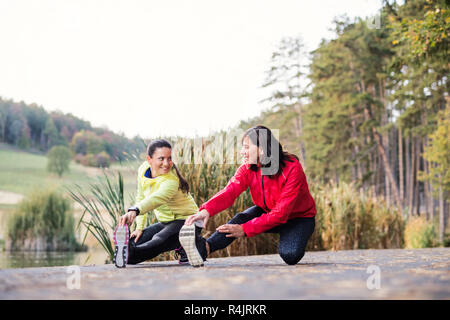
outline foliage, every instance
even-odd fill
[[[83,247],[76,242],[74,219],[71,213],[71,205],[69,201],[59,193],[53,190],[47,190],[43,191],[37,190],[23,200],[14,214],[9,217],[7,234],[9,243],[7,246],[12,250],[36,250],[40,251],[45,250],[49,251],[68,250],[79,250]]]
[[[437,237],[434,226],[431,221],[427,221],[425,217],[421,216],[417,216],[409,219],[406,225],[405,230],[405,248],[411,249],[412,248],[425,248],[432,247],[436,246],[437,242]]]
[[[57,173],[60,178],[64,174],[62,173],[69,171],[69,166],[71,158],[71,152],[69,148],[64,146],[55,146],[50,149],[47,155],[48,159],[47,167],[47,171]]]
[[[450,104],[448,101],[447,103],[446,109],[440,112],[438,118],[438,124],[436,130],[429,136],[430,140],[429,144],[425,150],[424,157],[426,160],[435,164],[431,167],[428,175],[422,172],[421,178],[431,180],[433,184],[442,188],[445,192],[450,193],[450,113]]]
[[[76,155],[75,154],[74,160],[78,163],[82,164],[84,166],[96,167],[103,168],[107,168],[109,167],[111,163],[111,158],[104,150],[96,155],[90,153],[85,155],[84,155],[80,153]]]
[[[392,36],[393,38],[392,43],[395,45],[402,45],[410,49],[405,54],[405,58],[411,61],[425,58],[437,54],[439,55],[448,49],[448,39],[450,31],[450,13],[447,1],[439,0],[427,0],[425,1],[416,1],[424,12],[422,16],[416,18],[411,16],[400,17],[390,16],[390,21],[394,31]]]
[[[389,206],[379,199],[373,198],[362,192],[358,191],[354,184],[349,184],[342,182],[338,184],[332,182],[324,186],[314,183],[310,183],[311,192],[316,202],[317,213],[316,218],[316,229],[308,244],[308,248],[314,250],[343,250],[354,249],[401,248],[403,244],[404,221],[399,210]]]
[[[102,152],[107,153],[111,161],[122,161],[127,160],[130,156],[140,152],[142,147],[139,141],[140,137],[129,139],[122,134],[116,134],[107,129],[92,127],[90,123],[76,117],[71,114],[64,114],[58,111],[49,113],[41,106],[34,104],[27,105],[23,102],[15,102],[12,100],[5,100],[0,97],[0,141],[26,149],[39,150],[46,153],[55,145],[61,145],[70,146],[75,150],[74,154],[81,153],[84,155],[90,153],[95,156]]]
[[[123,178],[120,172],[117,175],[117,180],[114,174],[108,174],[105,170],[102,177],[98,177],[97,182],[90,183],[89,188],[89,192],[85,192],[79,185],[75,185],[67,190],[74,201],[81,205],[84,211],[78,223],[78,228],[83,224],[86,228],[86,232],[83,240],[83,244],[88,233],[91,233],[108,254],[110,261],[113,261],[114,251],[112,240],[113,233],[121,215],[125,213],[124,194],[124,189]]]

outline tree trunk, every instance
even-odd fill
[[[398,147],[397,142],[398,142],[397,137],[397,130],[394,126],[390,131],[391,151],[391,156],[390,163],[394,174],[394,178],[398,186],[399,182],[398,171],[398,158],[397,160],[398,154],[398,150],[397,152]],[[390,188],[390,195],[391,199],[393,199],[392,192],[392,188]],[[402,201],[402,198],[399,193],[400,200],[401,199]]]
[[[389,163],[384,147],[383,147],[381,138],[375,127],[372,127],[372,132],[376,143],[384,164],[385,165],[385,169],[390,181],[394,195],[395,200],[397,205],[401,208],[401,203],[398,192],[398,189],[396,185],[392,171],[390,167]],[[369,112],[369,115],[371,119],[370,112],[366,106],[366,112]]]
[[[296,134],[299,139],[299,150],[300,148],[299,155],[301,164],[303,168],[306,168],[305,153],[305,149],[302,137],[303,131],[302,121],[301,114],[301,105],[300,103],[296,103],[294,107],[297,114],[298,115],[294,117],[295,123]]]
[[[411,156],[410,154],[411,164],[409,181],[408,192],[409,196],[408,197],[409,201],[408,206],[408,216],[412,216],[413,214],[414,198],[414,191],[415,181],[414,177],[415,169],[415,138],[411,136]]]
[[[390,148],[389,139],[389,132],[382,134],[382,141],[383,147],[385,150],[388,164],[392,169],[390,153],[391,152]],[[385,173],[384,176],[384,191],[386,202],[389,207],[391,203],[390,198],[390,182],[389,178]],[[386,109],[383,115],[382,124],[383,126],[387,125],[388,119],[387,111]],[[386,166],[383,171],[386,172]]]
[[[440,180],[439,187],[439,218],[440,222],[439,231],[439,240],[442,244],[444,238],[446,223],[445,215],[444,192],[442,186],[442,177],[440,173],[439,175],[439,182]]]
[[[362,183],[363,176],[362,174],[361,165],[359,157],[359,148],[358,143],[355,142],[353,150],[353,155],[355,160],[356,166],[354,174],[360,182],[362,186]],[[356,141],[357,136],[356,123],[356,122],[353,118],[351,122],[352,126],[352,138]]]
[[[410,189],[411,181],[411,174],[410,176],[411,168],[410,145],[410,135],[408,132],[405,143],[405,149],[406,169],[406,180],[405,191],[405,195],[406,203],[405,201],[406,206],[408,209],[408,216],[409,214],[409,208],[411,207],[410,203],[411,199]]]
[[[403,205],[404,201],[404,177],[403,158],[403,143],[402,130],[401,126],[399,126],[398,131],[398,139],[399,159],[398,161],[399,165],[399,179],[400,195],[399,195]]]
[[[415,159],[414,180],[414,206],[416,215],[420,215],[420,207],[421,203],[420,198],[420,183],[418,178],[418,174],[420,170],[420,144],[419,137],[416,137],[415,140]]]
[[[430,217],[431,221],[434,221],[435,211],[435,210],[434,191],[433,186],[431,179],[428,180],[429,186],[430,197],[429,199],[430,213]],[[431,163],[427,161],[427,167],[428,173],[430,172],[431,164]]]

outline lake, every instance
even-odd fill
[[[23,251],[19,252],[1,251],[0,254],[0,269],[22,268],[37,267],[65,266],[76,265],[99,265],[104,264],[108,256],[106,252],[102,249],[97,248],[82,252],[43,252]]]

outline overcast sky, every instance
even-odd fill
[[[131,137],[138,134],[143,137],[180,134],[184,136],[203,135],[238,124],[240,120],[258,115],[263,107],[258,102],[265,94],[260,88],[272,54],[282,37],[301,35],[309,51],[315,49],[323,38],[330,38],[333,17],[342,15],[366,17],[375,15],[381,7],[381,0],[280,0],[266,1],[260,0],[218,1],[210,0],[178,1],[124,0],[0,0],[0,97],[42,105],[47,111],[60,110],[90,121],[93,126],[106,126],[117,133],[122,132]]]

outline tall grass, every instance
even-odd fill
[[[56,191],[52,190],[37,190],[21,201],[17,209],[9,218],[7,224],[7,233],[8,237],[7,248],[14,251],[28,250],[39,251],[53,251],[68,250],[73,251],[83,249],[81,245],[77,243],[75,233],[75,226],[74,219],[71,213],[71,206],[69,200]]]
[[[364,193],[358,191],[353,184],[342,183],[338,184],[332,183],[322,186],[313,182],[309,184],[311,191],[316,203],[317,212],[316,219],[316,229],[308,245],[309,250],[336,250],[382,248],[403,248],[404,222],[400,210],[395,207],[390,207],[381,199],[371,197]]]
[[[436,246],[438,242],[437,238],[437,234],[432,222],[427,220],[425,216],[417,216],[409,219],[406,225],[405,232],[405,248],[423,248],[432,247]]]
[[[108,254],[110,261],[113,261],[114,251],[112,240],[112,235],[120,217],[125,212],[124,195],[124,189],[123,178],[120,172],[116,176],[113,172],[109,174],[103,170],[103,176],[97,178],[97,181],[89,184],[89,191],[86,193],[82,187],[76,184],[67,190],[74,201],[81,205],[84,211],[78,223],[77,228],[82,225],[86,228],[86,232],[82,242],[84,243],[88,233],[92,234],[98,242]]]

